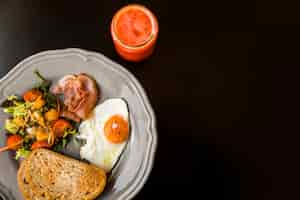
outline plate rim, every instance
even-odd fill
[[[31,62],[34,60],[50,55],[60,55],[72,53],[83,58],[83,59],[87,61],[89,57],[92,57],[102,61],[109,65],[111,67],[113,67],[115,72],[124,77],[132,84],[137,92],[138,97],[142,100],[144,110],[147,114],[148,119],[149,121],[147,126],[148,134],[152,137],[148,137],[151,139],[146,144],[150,145],[148,150],[147,148],[145,157],[148,158],[142,165],[142,167],[133,183],[122,193],[120,195],[117,199],[124,200],[128,200],[133,198],[142,188],[145,184],[152,170],[154,165],[155,155],[157,150],[158,138],[155,114],[145,90],[139,82],[134,75],[125,68],[119,64],[107,57],[100,53],[82,49],[76,48],[66,48],[64,49],[48,50],[37,53],[30,56],[24,59],[8,71],[0,80],[0,90],[2,90],[6,87],[5,82],[9,80],[13,75],[23,68],[26,64]]]

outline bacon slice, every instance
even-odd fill
[[[62,115],[75,121],[78,121],[78,119],[86,119],[96,104],[98,99],[99,93],[96,82],[92,78],[86,74],[81,74],[77,75],[67,75],[60,79],[57,84],[51,89],[52,93],[57,94],[64,94],[64,102],[65,108],[62,113]]]
[[[92,111],[96,104],[98,99],[99,91],[96,83],[95,80],[91,79],[88,75],[84,74],[79,74],[78,77],[78,81],[79,79],[82,83],[83,85],[83,89],[84,87],[87,92],[88,90],[87,98],[85,98],[85,102],[80,105],[76,111],[76,113],[80,118],[84,119],[88,117],[91,111]]]
[[[62,110],[62,113],[61,111],[60,116],[65,117],[72,120],[76,122],[80,122],[81,119],[74,113],[71,112],[67,110]]]

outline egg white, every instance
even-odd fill
[[[111,171],[118,159],[126,145],[127,141],[117,144],[110,142],[106,137],[104,133],[104,127],[107,120],[111,117],[115,115],[119,115],[129,122],[129,114],[126,102],[122,99],[109,99],[101,104],[96,106],[93,113],[92,117],[82,122],[79,128],[80,135],[78,137],[86,140],[86,144],[81,147],[80,152],[81,157],[102,168],[107,172]]]

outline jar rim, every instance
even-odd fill
[[[136,4],[130,4],[128,5],[123,7],[117,11],[112,20],[111,27],[111,31],[114,37],[119,43],[127,48],[132,48],[134,49],[146,46],[146,45],[154,39],[156,38],[158,31],[158,23],[156,18],[152,12],[146,7],[142,5]],[[141,44],[133,45],[129,45],[125,43],[119,37],[115,30],[116,30],[116,21],[117,23],[119,16],[120,18],[120,14],[129,9],[132,9],[130,8],[134,8],[138,9],[144,13],[148,16],[151,22],[151,32],[147,38]]]

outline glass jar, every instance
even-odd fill
[[[111,33],[114,45],[116,50],[120,56],[129,61],[137,62],[145,59],[151,55],[154,49],[155,45],[158,35],[158,23],[156,18],[150,10],[143,6],[134,4],[123,7],[119,10],[114,16],[111,23]]]

